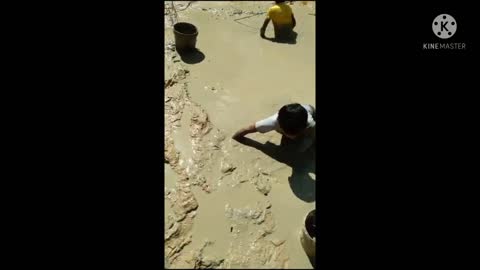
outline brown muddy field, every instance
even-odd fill
[[[230,139],[237,129],[274,114],[284,104],[295,102],[315,105],[315,2],[296,2],[291,6],[296,17],[298,37],[295,44],[276,43],[260,38],[259,33],[266,12],[273,2],[238,2],[234,1],[214,2],[174,2],[175,12],[167,0],[165,12],[165,185],[165,256],[166,268],[313,268],[300,243],[300,235],[305,215],[315,207],[315,161],[314,151],[307,152],[302,160],[291,161],[283,159],[279,146],[281,135],[274,132],[248,135],[254,141],[250,147]],[[197,48],[202,52],[193,59],[182,59],[175,49],[172,25],[175,21],[193,23],[198,29]],[[270,23],[265,36],[273,38],[273,28]]]

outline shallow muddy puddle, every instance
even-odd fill
[[[303,249],[299,240],[299,237],[302,227],[303,220],[306,214],[315,207],[314,203],[307,203],[297,198],[292,192],[288,184],[282,184],[274,187],[276,190],[272,194],[270,200],[275,207],[272,207],[272,211],[275,217],[276,222],[280,224],[273,235],[274,236],[279,239],[285,239],[287,243],[288,253],[290,257],[289,266],[291,268],[303,269],[312,267]]]
[[[211,115],[213,121],[218,127],[232,133],[237,129],[239,124],[248,124],[256,119],[270,115],[284,105],[293,101],[315,105],[315,31],[314,27],[315,17],[307,14],[313,10],[293,6],[298,25],[296,29],[298,35],[296,44],[282,44],[273,42],[259,38],[259,29],[265,18],[264,14],[240,20],[241,25],[233,20],[248,16],[240,15],[212,21],[212,16],[209,12],[193,9],[186,10],[184,15],[188,17],[188,22],[193,23],[198,29],[197,48],[205,55],[205,59],[197,64],[187,65],[192,73],[190,84],[192,98],[201,103],[207,111],[217,112]],[[267,29],[267,36],[273,36],[273,28],[271,23]],[[264,11],[271,5],[267,2],[258,4]],[[252,29],[242,24],[257,28]],[[222,4],[210,4],[213,6]],[[247,6],[255,6],[253,3]]]
[[[165,58],[166,80],[174,78],[176,85],[165,89],[167,95],[174,97],[165,101],[170,108],[166,113],[166,124],[170,120],[166,142],[171,146],[168,155],[170,164],[165,168],[166,188],[169,192],[165,216],[171,215],[175,221],[170,221],[165,244],[170,247],[167,258],[170,268],[313,268],[301,246],[299,235],[305,215],[315,207],[315,184],[316,180],[314,158],[294,165],[280,162],[275,155],[234,141],[230,137],[236,130],[273,114],[283,105],[292,102],[307,103],[315,106],[315,21],[313,4],[303,5],[296,3],[292,6],[297,22],[296,30],[298,35],[296,44],[280,44],[259,38],[259,29],[266,15],[254,15],[268,9],[273,3],[256,1],[246,2],[193,2],[186,10],[178,12],[179,20],[193,23],[199,30],[197,46],[205,58],[197,63],[184,63],[175,51],[167,49]],[[254,134],[247,136],[258,142],[260,147],[276,149],[280,142],[280,134],[273,132],[264,134]],[[165,43],[171,46],[173,39],[172,28],[165,28]],[[188,76],[177,76],[178,70],[188,70]],[[266,35],[273,36],[273,26],[269,24]]]
[[[243,208],[255,207],[257,202],[264,203],[269,203],[272,205],[271,210],[277,225],[275,231],[267,239],[280,239],[285,240],[289,256],[289,267],[294,268],[311,268],[308,258],[303,250],[299,241],[299,236],[302,225],[303,217],[294,213],[307,213],[314,208],[314,205],[298,200],[291,191],[287,183],[281,183],[277,182],[272,184],[272,191],[266,196],[256,190],[253,185],[245,184],[241,184],[232,188],[223,188],[212,194],[207,194],[197,188],[194,192],[200,206],[197,212],[193,233],[192,246],[196,246],[200,245],[207,239],[213,242],[210,248],[211,252],[225,256],[230,245],[240,240],[245,240],[252,236],[256,227],[249,224],[234,225],[225,215],[225,208],[228,207],[239,209]],[[243,231],[243,233],[235,234],[235,230]]]

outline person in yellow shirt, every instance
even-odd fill
[[[293,29],[296,25],[296,21],[293,13],[291,7],[287,5],[286,1],[275,1],[276,4],[269,9],[267,13],[267,17],[264,22],[260,30],[260,36],[265,39],[265,31],[271,19],[274,27],[275,39],[288,39],[292,37]]]

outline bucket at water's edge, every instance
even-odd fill
[[[304,220],[301,235],[301,243],[304,250],[309,257],[313,259],[315,258],[316,249],[315,247],[316,237],[315,216],[315,210],[311,210],[306,216]]]
[[[181,23],[176,23],[173,28],[174,33],[176,50],[179,51],[184,51],[191,50],[195,49],[197,36],[198,36],[198,32],[196,27],[192,24],[183,22],[179,22]]]

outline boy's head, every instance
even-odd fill
[[[279,110],[277,119],[281,129],[290,137],[295,137],[306,129],[308,125],[308,113],[304,107],[297,103],[292,103],[294,104],[289,104],[284,106]]]

